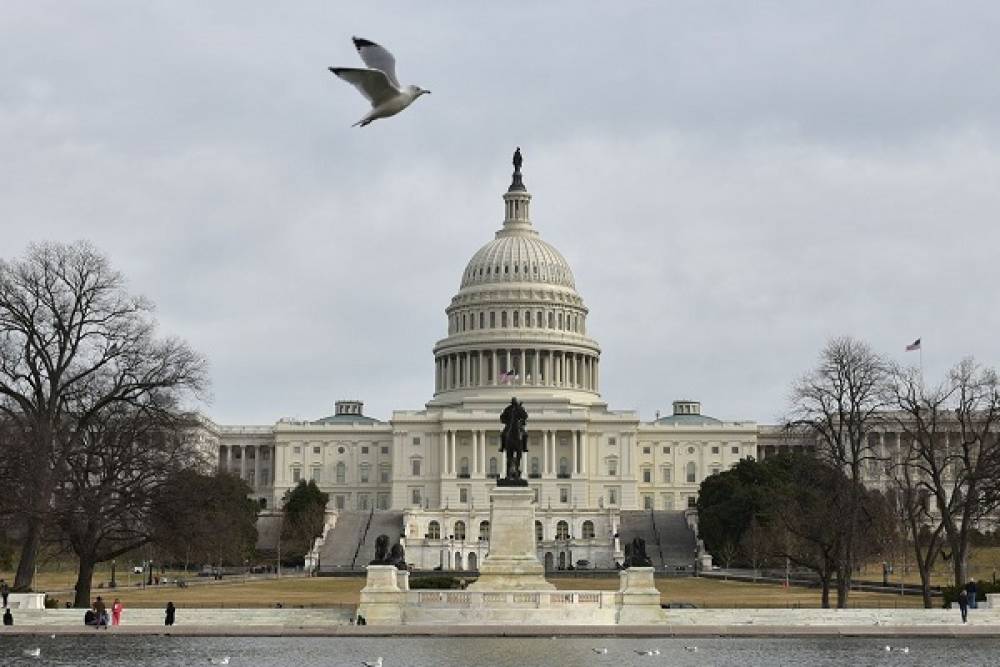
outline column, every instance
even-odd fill
[[[595,392],[599,391],[599,358],[595,356],[594,375],[594,388]]]
[[[572,431],[571,462],[570,470],[573,477],[575,477],[578,473],[578,459],[579,437],[579,431]]]
[[[258,488],[260,486],[261,474],[261,453],[263,449],[262,447],[254,447],[254,452],[255,456],[254,461],[254,488]]]
[[[527,355],[526,350],[522,347],[520,354],[521,358],[520,369],[520,384],[526,384],[527,380],[528,371],[526,362],[527,360]]]
[[[480,432],[477,430],[472,430],[472,460],[470,473],[470,477],[474,477],[478,474],[479,466],[479,438]]]
[[[440,473],[441,477],[447,477],[447,471],[448,445],[450,431],[445,430],[442,434],[442,437],[440,449]]]
[[[540,373],[541,367],[539,357],[540,351],[536,348],[534,351],[534,355],[532,365],[532,369],[533,385],[540,385]]]
[[[240,448],[241,455],[240,466],[240,479],[247,480],[247,445],[241,445]]]
[[[449,472],[451,477],[455,476],[457,471],[456,460],[456,451],[457,431],[449,431],[450,436],[449,453]]]
[[[498,358],[496,350],[492,350],[492,355],[493,371],[489,383],[491,385],[496,385],[498,381],[498,369],[497,364]]]
[[[481,349],[478,353],[479,365],[479,371],[478,386],[484,386],[487,384],[486,379],[486,370],[485,355]]]
[[[486,446],[487,436],[485,431],[480,431],[480,446],[481,450],[480,457],[481,464],[480,468],[480,478],[485,477],[487,465]]]

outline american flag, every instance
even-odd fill
[[[517,376],[515,370],[508,370],[500,374],[499,379],[500,383],[512,382]]]
[[[921,338],[917,338],[913,343],[906,346],[906,351],[912,351],[921,349]]]

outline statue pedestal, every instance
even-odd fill
[[[504,486],[491,489],[490,536],[489,551],[479,566],[480,578],[468,587],[470,591],[544,591],[555,590],[555,586],[544,580],[544,567],[537,558],[534,529],[534,493],[533,489],[517,486]]]

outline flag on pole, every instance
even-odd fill
[[[921,338],[917,338],[913,343],[906,346],[906,351],[912,351],[921,349]]]
[[[510,382],[516,378],[516,372],[512,369],[501,373],[498,380],[502,383]]]

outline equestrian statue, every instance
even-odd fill
[[[527,444],[528,438],[526,429],[527,413],[523,406],[515,397],[511,399],[510,405],[506,406],[500,416],[500,420],[504,425],[500,445],[500,451],[506,454],[506,476],[498,481],[498,486],[527,486],[527,480],[522,477],[522,462],[523,456],[527,451]]]

